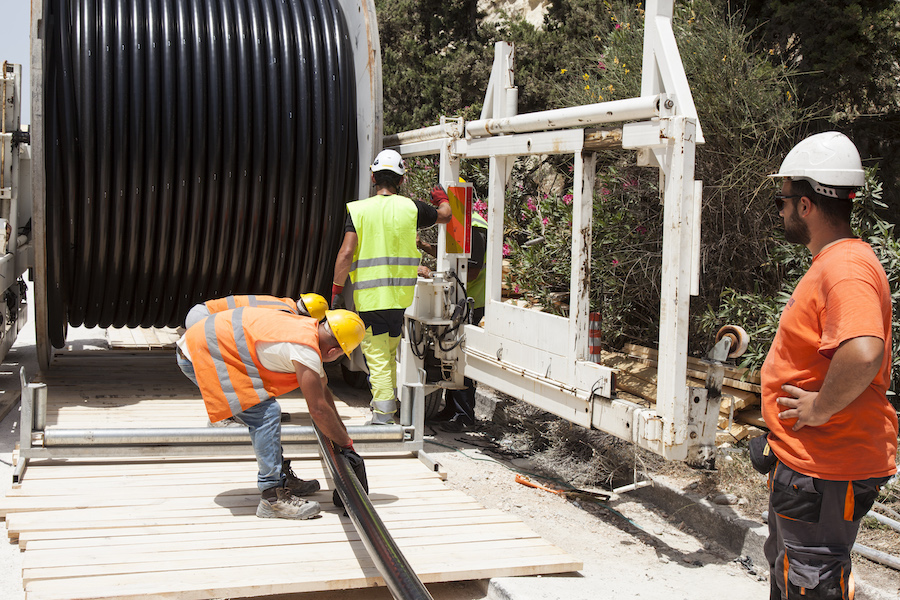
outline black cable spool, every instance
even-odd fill
[[[328,293],[336,251],[341,239],[345,202],[354,196],[358,171],[355,81],[348,29],[336,0],[47,0],[44,13],[44,72],[46,175],[48,330],[53,347],[65,344],[65,326],[177,327],[195,302],[231,294],[252,293],[296,297],[307,290]]]

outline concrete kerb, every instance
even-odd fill
[[[696,494],[687,493],[674,487],[663,477],[653,477],[653,485],[632,492],[638,497],[666,512],[670,518],[676,517],[696,532],[700,532],[740,558],[749,557],[759,573],[767,573],[768,569],[763,547],[768,535],[768,526],[742,517],[726,506],[717,505]],[[900,595],[896,595],[866,583],[856,576],[855,580],[857,600],[900,600]]]
[[[728,506],[716,505],[700,495],[682,491],[663,476],[653,476],[651,485],[629,493],[684,523],[695,532],[700,532],[737,558],[749,558],[758,573],[767,575],[768,569],[763,547],[768,534],[768,525],[744,518]],[[488,582],[487,592],[490,599],[509,600],[546,597],[527,595],[529,591],[534,594],[535,587],[529,588],[525,581],[533,578],[497,578]],[[480,388],[476,393],[476,413],[479,418],[491,420],[499,399],[492,395],[493,390]],[[856,577],[856,599],[861,600],[900,600],[899,596],[867,584]]]

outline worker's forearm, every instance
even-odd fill
[[[340,253],[339,254],[335,263],[333,282],[338,285],[344,285],[349,274],[351,261]]]
[[[333,282],[338,285],[344,285],[349,274],[353,256],[358,240],[357,234],[350,232],[346,232],[341,246],[336,257]]]
[[[327,438],[342,447],[352,443],[334,405],[333,399],[319,375],[296,361],[293,362],[300,388],[306,401],[310,416],[315,424]]]
[[[343,423],[342,419],[337,411],[333,396],[329,388],[325,385],[324,389],[326,401],[326,405],[331,408],[330,409],[333,414],[333,418],[337,421],[346,433],[346,428]]]
[[[317,427],[321,430],[324,435],[340,447],[348,446],[352,441],[347,433],[346,429],[339,417],[332,402],[330,408],[327,401],[322,396],[321,403],[315,402],[310,402],[309,398],[307,399],[310,416]]]
[[[450,222],[452,215],[452,211],[449,202],[443,202],[438,206],[437,211],[438,215],[436,223],[439,224],[445,224]]]
[[[827,374],[816,399],[817,410],[832,415],[845,408],[863,393],[877,374],[882,362],[884,350],[884,342],[876,337],[862,337],[850,340],[837,349],[832,358]]]

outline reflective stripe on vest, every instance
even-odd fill
[[[270,308],[280,310],[287,310],[295,314],[299,314],[296,300],[289,298],[285,298],[266,295],[232,295],[224,298],[209,300],[204,303],[210,313],[215,313],[242,307],[251,307]]]
[[[356,230],[358,241],[351,265],[350,278],[354,286],[354,302],[358,311],[368,311],[409,307],[412,301],[421,256],[416,246],[416,230],[418,211],[414,202],[408,198],[397,195],[387,196],[376,196],[347,204],[347,209]]]
[[[311,347],[318,353],[318,325],[314,319],[258,307],[242,307],[237,309],[216,313],[206,319],[203,326],[191,328],[185,335],[198,383],[211,421],[215,422],[243,411],[269,398],[283,395],[299,386],[295,372],[286,373],[270,371],[261,365],[256,354],[257,343],[278,342],[296,343]]]
[[[474,308],[483,308],[485,305],[485,299],[486,277],[487,267],[486,261],[477,277],[473,281],[469,282],[467,291],[469,296],[474,299]],[[488,230],[488,223],[481,215],[474,211],[472,213],[472,226],[482,228]]]

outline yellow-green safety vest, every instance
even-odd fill
[[[483,308],[485,305],[485,287],[487,266],[486,261],[478,275],[473,281],[468,283],[467,289],[468,295],[474,299],[474,308]],[[488,222],[475,211],[472,211],[472,226],[482,228],[488,230]]]
[[[416,244],[416,236],[418,209],[411,199],[398,195],[376,196],[348,203],[347,209],[358,235],[358,241],[351,264],[350,279],[354,286],[353,296],[357,311],[367,311],[406,308],[412,304],[417,276],[417,270],[421,257]]]

